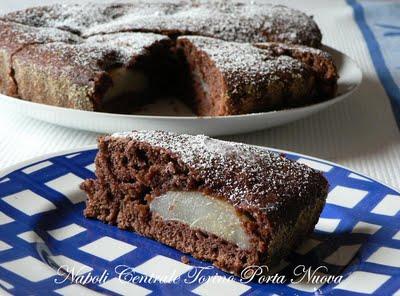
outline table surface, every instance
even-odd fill
[[[224,137],[223,139],[278,148],[306,154],[336,162],[395,187],[400,188],[400,134],[391,107],[389,98],[379,79],[365,39],[353,16],[353,8],[344,1],[318,0],[314,1],[279,1],[312,14],[323,32],[323,43],[342,51],[354,59],[363,70],[364,79],[362,84],[355,94],[342,102],[318,114],[285,126],[253,133]],[[52,125],[15,114],[10,114],[2,110],[0,101],[0,169],[42,154],[94,144],[98,134],[90,132],[69,129]],[[0,13],[29,6],[51,3],[56,1],[30,1],[0,1]]]

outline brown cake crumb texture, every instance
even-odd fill
[[[267,4],[219,2],[199,3],[194,2],[164,3],[75,4],[38,7],[10,13],[0,17],[0,92],[27,100],[76,109],[128,113],[159,96],[171,94],[185,99],[198,115],[226,115],[273,110],[308,104],[335,96],[337,73],[331,57],[325,52],[311,47],[319,47],[321,43],[321,33],[312,18],[298,11],[282,6],[275,6]],[[145,88],[139,91],[125,94],[110,102],[105,100],[105,93],[114,85],[110,73],[115,67],[143,72],[149,81]]]
[[[189,257],[185,256],[181,256],[181,262],[185,264],[189,264],[190,262],[190,261]]]
[[[215,266],[238,275],[246,266],[266,264],[271,267],[278,262],[304,237],[312,232],[324,205],[329,185],[322,174],[306,166],[289,160],[279,155],[258,147],[216,140],[205,136],[176,135],[171,133],[154,131],[150,132],[138,131],[107,136],[99,138],[99,152],[96,158],[96,179],[85,181],[81,186],[88,194],[87,206],[85,210],[85,215],[117,226],[122,229],[132,230],[142,235],[152,238],[199,259],[211,261]],[[156,213],[152,213],[148,207],[151,200],[170,190],[181,191],[198,191],[230,203],[240,215],[245,215],[247,219],[243,221],[243,226],[250,239],[250,249],[243,249],[214,235],[176,221],[165,221]]]

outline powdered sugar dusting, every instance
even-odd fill
[[[262,148],[244,144],[221,141],[201,135],[194,136],[188,135],[177,135],[172,133],[159,131],[134,131],[114,134],[110,138],[125,138],[149,144],[169,151],[178,156],[182,162],[191,167],[204,177],[206,186],[226,197],[235,205],[248,206],[271,210],[282,202],[288,199],[303,200],[309,196],[315,194],[315,182],[323,178],[316,171],[304,165],[289,160],[278,154],[270,152]],[[271,197],[276,196],[277,198],[271,202]]]
[[[268,43],[254,43],[253,45],[260,48],[267,50],[270,50],[275,49],[278,53],[286,50],[290,50],[289,51],[294,49],[299,53],[307,54],[311,54],[315,56],[319,56],[325,59],[332,60],[332,56],[327,52],[319,49],[300,45],[290,45],[283,43],[270,43],[266,42]]]
[[[0,44],[5,44],[9,45],[12,42],[15,46],[19,45],[21,46],[29,44],[33,44],[51,42],[62,42],[75,43],[80,41],[80,38],[68,32],[67,32],[53,28],[36,28],[24,25],[14,23],[10,23],[6,22],[0,20]]]
[[[162,40],[166,40],[169,38],[162,35],[150,33],[116,33],[118,34],[103,35],[93,36],[86,39],[85,46],[97,48],[101,48],[104,50],[114,51],[118,52],[120,62],[124,64],[129,62],[132,58],[136,56],[144,53],[146,49],[155,43]]]
[[[169,38],[165,36],[149,33],[117,33],[115,34],[94,36],[86,39],[82,42],[78,44],[71,44],[60,42],[49,43],[37,48],[44,53],[54,52],[58,53],[53,57],[53,61],[57,60],[60,64],[68,55],[68,65],[76,65],[80,67],[90,67],[95,70],[105,70],[109,65],[120,64],[126,65],[136,56],[144,53],[146,49],[156,42]]]
[[[314,46],[320,46],[321,34],[312,18],[299,11],[282,6],[276,6],[264,3],[254,3],[248,0],[241,3],[233,3],[229,1],[206,1],[198,2],[192,1],[170,2],[145,2],[137,1],[132,3],[121,3],[79,4],[57,5],[34,8],[5,15],[4,18],[8,20],[38,27],[53,27],[69,31],[84,36],[113,33],[124,31],[142,31],[160,33],[184,35],[191,34],[209,36],[229,41],[252,42],[277,41]]]
[[[299,76],[305,68],[301,62],[288,56],[277,56],[271,51],[267,49],[260,49],[248,43],[228,42],[200,36],[184,36],[179,39],[187,39],[199,49],[205,52],[214,62],[219,69],[229,75],[229,79],[233,84],[235,79],[239,79],[241,84],[245,82],[255,84],[261,79],[264,80],[268,79],[270,82],[274,80],[280,80],[278,73],[284,73],[288,76]]]

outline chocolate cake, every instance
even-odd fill
[[[298,11],[286,7],[267,4],[216,2],[137,2],[129,3],[75,4],[36,7],[0,16],[0,93],[36,102],[71,108],[86,110],[129,113],[159,96],[173,95],[184,99],[198,115],[227,115],[279,109],[309,104],[334,96],[336,87],[337,75],[335,67],[330,56],[317,49],[321,44],[321,33],[312,18]],[[275,42],[271,46],[265,42]]]
[[[126,106],[138,106],[157,94],[155,93],[162,82],[161,76],[166,75],[169,61],[173,58],[168,55],[170,40],[167,36],[149,33],[118,33],[109,35],[102,35],[90,37],[83,42],[75,44],[56,42],[41,44],[33,44],[25,47],[13,55],[13,76],[18,86],[18,94],[23,98],[30,98],[36,102],[77,109],[103,111],[123,111]],[[31,76],[35,79],[25,79]],[[167,84],[163,89],[167,89]]]
[[[229,42],[201,36],[182,36],[177,39],[177,48],[183,52],[188,65],[191,81],[190,85],[192,92],[188,97],[195,99],[191,104],[198,115],[226,115],[247,113],[294,107],[312,103],[322,98],[330,98],[334,95],[336,90],[337,74],[335,66],[330,55],[320,50],[298,46],[294,46],[277,43],[265,43],[253,45],[248,43]]]
[[[270,267],[277,263],[303,238],[312,232],[324,205],[329,185],[322,174],[304,165],[289,160],[282,156],[259,147],[222,141],[203,136],[178,135],[159,131],[135,131],[99,137],[99,151],[96,158],[96,179],[86,180],[81,186],[88,196],[84,213],[86,217],[98,219],[102,221],[156,240],[200,259],[209,261],[223,270],[239,275],[244,268],[254,265],[266,265]]]
[[[68,31],[83,37],[102,34],[111,34],[119,32],[152,32],[175,37],[181,35],[199,35],[212,37],[229,41],[248,42],[280,42],[305,45],[313,47],[320,47],[322,38],[321,33],[317,25],[312,18],[301,12],[281,5],[276,5],[246,1],[239,3],[224,0],[222,1],[134,1],[126,3],[97,3],[75,4],[60,4],[31,8],[6,14],[1,19],[35,27],[48,27]]]

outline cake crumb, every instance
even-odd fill
[[[187,256],[183,255],[184,256],[180,256],[182,257],[180,258],[182,263],[187,264],[191,263],[190,262],[189,258]]]

